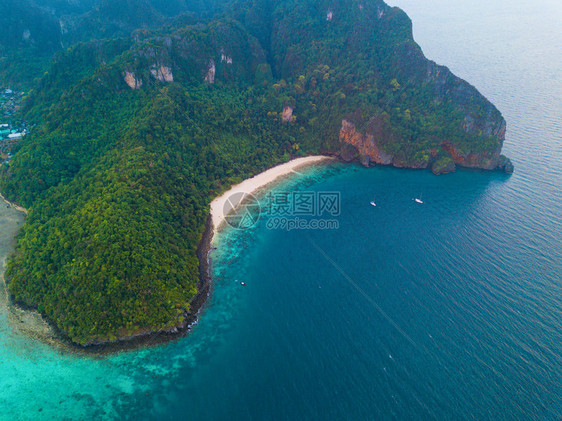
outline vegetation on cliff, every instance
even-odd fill
[[[32,7],[26,0],[2,0],[0,4],[0,87],[23,85],[30,86],[33,79],[41,74],[47,68],[51,55],[61,47],[61,36],[58,22],[47,13],[36,7]]]
[[[445,69],[425,59],[412,38],[410,21],[402,11],[378,1],[261,0],[205,3],[178,0],[167,7],[164,2],[123,0],[122,8],[138,7],[133,34],[106,40],[89,40],[57,54],[50,68],[26,100],[25,117],[38,124],[9,165],[1,168],[0,187],[9,198],[29,208],[29,215],[8,268],[9,290],[16,301],[38,308],[74,342],[82,344],[111,340],[156,330],[170,330],[182,324],[196,290],[199,272],[196,251],[201,239],[211,199],[232,184],[297,154],[338,153],[370,163],[384,158],[391,165],[450,170],[461,159],[472,166],[496,167],[506,124],[497,110],[472,87]],[[101,23],[114,14],[113,23],[122,21],[117,12],[103,12],[114,3],[102,2],[89,12]],[[111,33],[121,35],[131,28],[117,23]],[[84,38],[98,38],[100,33],[83,31]],[[152,30],[155,21],[164,26]]]

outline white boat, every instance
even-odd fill
[[[421,195],[420,194],[420,198],[416,198],[413,200],[417,203],[422,204],[424,203],[421,198],[423,196]]]
[[[377,206],[375,201],[375,197],[373,200],[373,201],[370,202],[371,205],[375,207]]]

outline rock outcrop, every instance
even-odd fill
[[[344,159],[349,160],[359,156],[363,165],[368,165],[372,163],[376,164],[389,165],[393,163],[393,156],[385,152],[382,144],[390,140],[389,133],[383,132],[381,121],[371,121],[371,127],[379,126],[378,135],[376,139],[374,133],[360,133],[352,122],[344,119],[342,122],[342,127],[340,131],[340,141],[347,144],[351,145],[355,148],[356,152],[355,156],[349,154],[349,148],[343,155]]]
[[[204,82],[209,84],[213,84],[215,80],[216,68],[215,62],[211,59],[208,66],[207,72],[204,79]]]
[[[455,163],[456,164],[464,167],[485,169],[488,170],[495,170],[498,166],[501,147],[493,151],[473,152],[471,151],[467,152],[463,152],[450,141],[443,141],[441,144],[442,149],[449,154]]]
[[[134,72],[131,72],[125,71],[123,77],[124,75],[124,79],[128,86],[132,89],[139,89],[141,88],[143,84],[142,79],[137,79],[137,78]]]
[[[498,146],[493,150],[486,150],[478,152],[472,151],[465,152],[448,140],[441,141],[439,150],[434,148],[426,153],[420,153],[410,156],[406,153],[392,151],[392,144],[395,142],[388,119],[383,116],[371,118],[365,126],[365,132],[359,131],[351,120],[343,119],[339,135],[341,146],[339,154],[341,158],[346,161],[357,160],[366,166],[377,164],[384,165],[391,165],[401,168],[421,169],[430,167],[435,174],[441,174],[454,172],[457,166],[490,170],[500,170],[510,174],[514,169],[513,165],[509,159],[500,155],[505,133],[505,121],[500,129],[496,132],[499,139]]]
[[[289,106],[285,106],[283,110],[282,116],[282,120],[284,123],[288,123],[291,122],[293,115],[293,111],[294,111],[293,107]]]
[[[444,156],[434,162],[431,169],[434,174],[437,175],[449,173],[456,171],[456,167],[455,163],[452,158],[448,156]]]
[[[514,170],[514,166],[510,159],[502,155],[501,154],[499,160],[498,164],[498,168],[508,174],[512,174]]]
[[[150,70],[152,75],[152,76],[161,82],[172,82],[175,80],[174,79],[171,67],[160,65],[155,67]]]
[[[232,57],[224,53],[224,52],[225,51],[221,52],[221,62],[226,62],[226,64],[233,64],[233,60]]]

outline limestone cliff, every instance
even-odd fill
[[[287,105],[287,106],[284,107],[282,114],[282,121],[285,123],[291,122],[291,121],[293,117],[293,111],[294,111],[293,107]]]
[[[165,66],[160,64],[151,69],[151,73],[153,76],[155,78],[161,82],[173,82],[174,80],[172,70],[169,66]]]
[[[389,165],[393,163],[393,156],[385,152],[383,145],[392,141],[389,131],[385,131],[381,123],[381,119],[376,119],[375,124],[379,123],[376,138],[374,131],[363,133],[358,132],[354,124],[347,120],[342,120],[342,127],[340,131],[340,141],[353,147],[352,149],[348,148],[342,150],[342,159],[350,161],[358,157],[364,165],[375,164]]]
[[[216,66],[214,60],[211,59],[208,66],[206,74],[204,78],[204,82],[210,84],[214,84],[215,80],[216,70]]]
[[[142,79],[137,79],[137,78],[134,72],[125,71],[123,75],[125,83],[132,89],[139,89],[142,87],[143,83]]]
[[[382,116],[370,118],[364,132],[359,131],[353,122],[343,119],[339,135],[341,144],[340,157],[346,161],[359,160],[363,165],[368,166],[377,164],[390,165],[401,168],[407,168],[422,169],[431,166],[434,173],[439,174],[454,172],[457,166],[490,170],[501,170],[509,173],[513,173],[513,165],[509,159],[500,155],[505,133],[505,121],[497,132],[498,146],[493,150],[484,150],[479,152],[469,151],[462,151],[449,140],[444,140],[440,143],[438,148],[433,148],[426,154],[421,154],[408,155],[407,153],[393,152],[392,147],[395,141],[389,122]]]

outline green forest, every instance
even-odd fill
[[[29,209],[28,216],[19,236],[17,250],[7,267],[8,289],[15,302],[37,309],[74,343],[85,345],[181,326],[197,291],[200,270],[197,254],[213,198],[241,180],[297,155],[339,154],[350,145],[341,145],[340,134],[343,119],[352,122],[359,132],[373,135],[382,151],[392,157],[394,166],[448,170],[460,159],[483,157],[481,162],[498,161],[505,123],[499,111],[472,87],[441,66],[427,60],[413,39],[410,19],[400,9],[389,7],[383,1],[242,0],[221,2],[124,0],[101,3],[87,12],[61,8],[67,21],[76,13],[73,34],[45,35],[57,42],[41,69],[28,68],[25,57],[15,60],[3,74],[8,81],[14,69],[27,69],[30,75],[41,75],[31,85],[20,117],[33,123],[33,130],[20,145],[12,161],[0,168],[0,189],[7,198]],[[7,51],[23,51],[38,45],[23,45],[0,33],[0,41]],[[294,112],[286,122],[281,115],[288,107]],[[135,9],[133,19],[124,10]],[[352,152],[361,160],[361,150]]]

